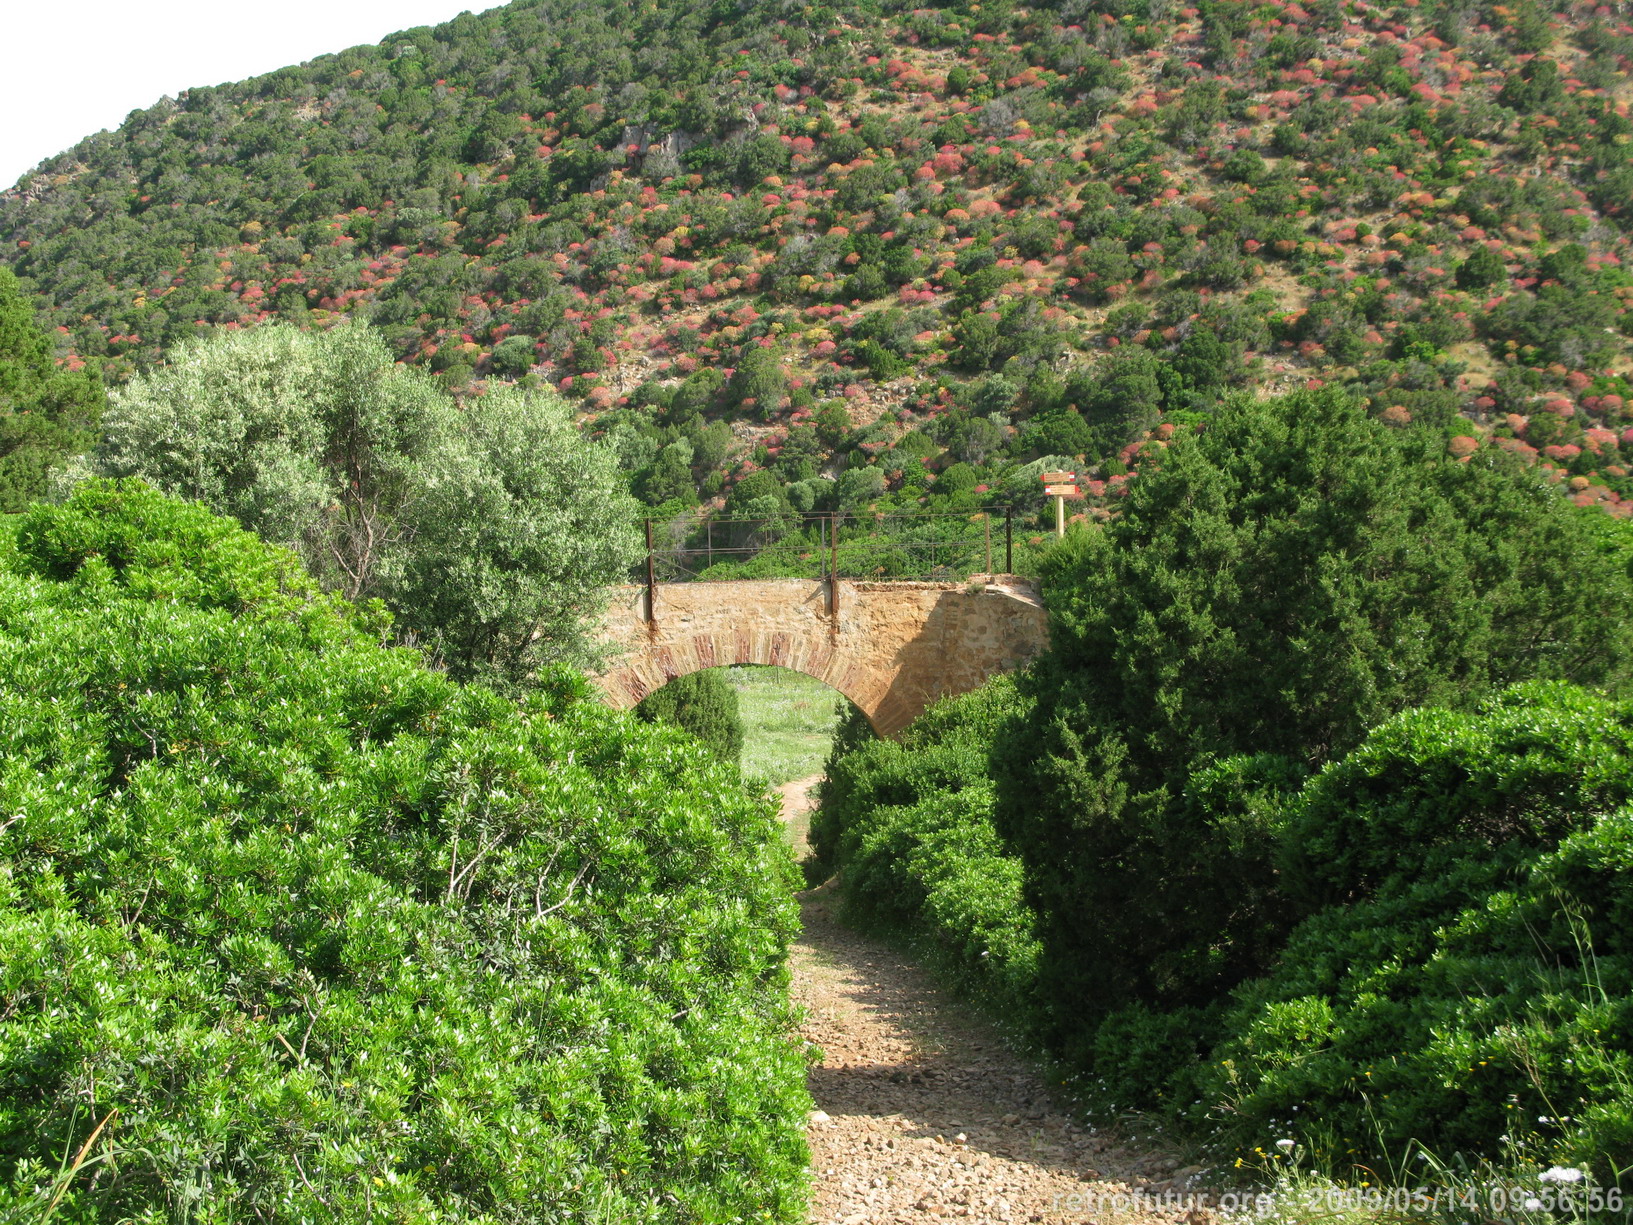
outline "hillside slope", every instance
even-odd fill
[[[459,389],[520,377],[550,383],[605,418],[650,504],[722,495],[761,466],[773,470],[730,508],[766,497],[802,510],[896,489],[904,500],[929,497],[936,471],[966,463],[951,486],[972,495],[1009,460],[1050,454],[1100,462],[1090,495],[1110,494],[1139,449],[1238,386],[1278,391],[1319,381],[1352,385],[1384,417],[1446,429],[1459,454],[1492,444],[1537,458],[1584,501],[1631,510],[1629,225],[1633,225],[1633,21],[1625,5],[1221,0],[1183,8],[1148,0],[1026,8],[999,1],[938,7],[527,0],[234,85],[169,99],[61,155],[0,198],[0,253],[41,297],[66,365],[99,364],[115,382],[189,334],[281,317],[319,326],[352,315],[381,326],[403,359],[430,364]],[[879,478],[835,488],[836,460],[880,468]]]

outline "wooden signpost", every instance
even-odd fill
[[[1056,537],[1063,537],[1065,524],[1064,502],[1067,497],[1077,497],[1080,491],[1075,483],[1077,473],[1072,472],[1045,472],[1040,474],[1045,494],[1055,498],[1056,508]]]

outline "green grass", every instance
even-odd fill
[[[774,785],[821,772],[824,765],[835,726],[837,705],[844,701],[841,695],[818,680],[779,667],[739,666],[724,669],[726,678],[737,691],[745,737],[741,763],[745,773],[761,778]]]

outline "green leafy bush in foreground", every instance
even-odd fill
[[[1330,1163],[1341,1165],[1422,1144],[1440,1152],[1586,1164],[1603,1183],[1633,1171],[1633,778],[1633,711],[1564,684],[1530,684],[1501,692],[1472,713],[1425,709],[1408,712],[1376,729],[1357,750],[1310,781],[1290,808],[1281,848],[1282,875],[1309,910],[1268,975],[1239,987],[1218,1028],[1223,1038],[1206,1063],[1182,1072],[1182,1091],[1248,1144],[1293,1134]]]
[[[292,558],[205,512],[138,486],[93,483],[64,508],[34,508],[0,565],[0,1213],[36,1214],[57,1193],[60,1220],[712,1221],[797,1218],[803,1211],[803,1057],[787,1037],[784,955],[791,928],[790,870],[768,805],[688,737],[598,709],[566,679],[520,706],[426,670],[417,653],[379,647],[371,616],[317,592]],[[65,1191],[59,1173],[102,1125]]]

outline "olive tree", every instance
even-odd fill
[[[387,601],[407,623],[434,631],[450,664],[459,673],[483,672],[490,679],[522,676],[546,660],[582,661],[589,649],[582,630],[587,616],[600,609],[605,588],[623,579],[638,553],[635,501],[623,488],[615,454],[580,434],[564,401],[511,387],[466,401],[458,427],[416,468],[417,494],[402,518],[409,547],[386,592]]]
[[[111,397],[101,446],[69,468],[64,486],[85,475],[141,477],[164,491],[204,503],[272,541],[293,546],[319,582],[353,600],[381,598],[404,629],[435,647],[455,674],[522,679],[541,659],[582,657],[588,650],[583,628],[605,586],[621,577],[635,550],[632,501],[621,488],[612,457],[578,433],[564,404],[552,396],[508,390],[457,403],[424,372],[397,364],[380,336],[359,325],[312,332],[273,324],[241,332],[221,332],[180,346],[165,366],[142,373]]]

